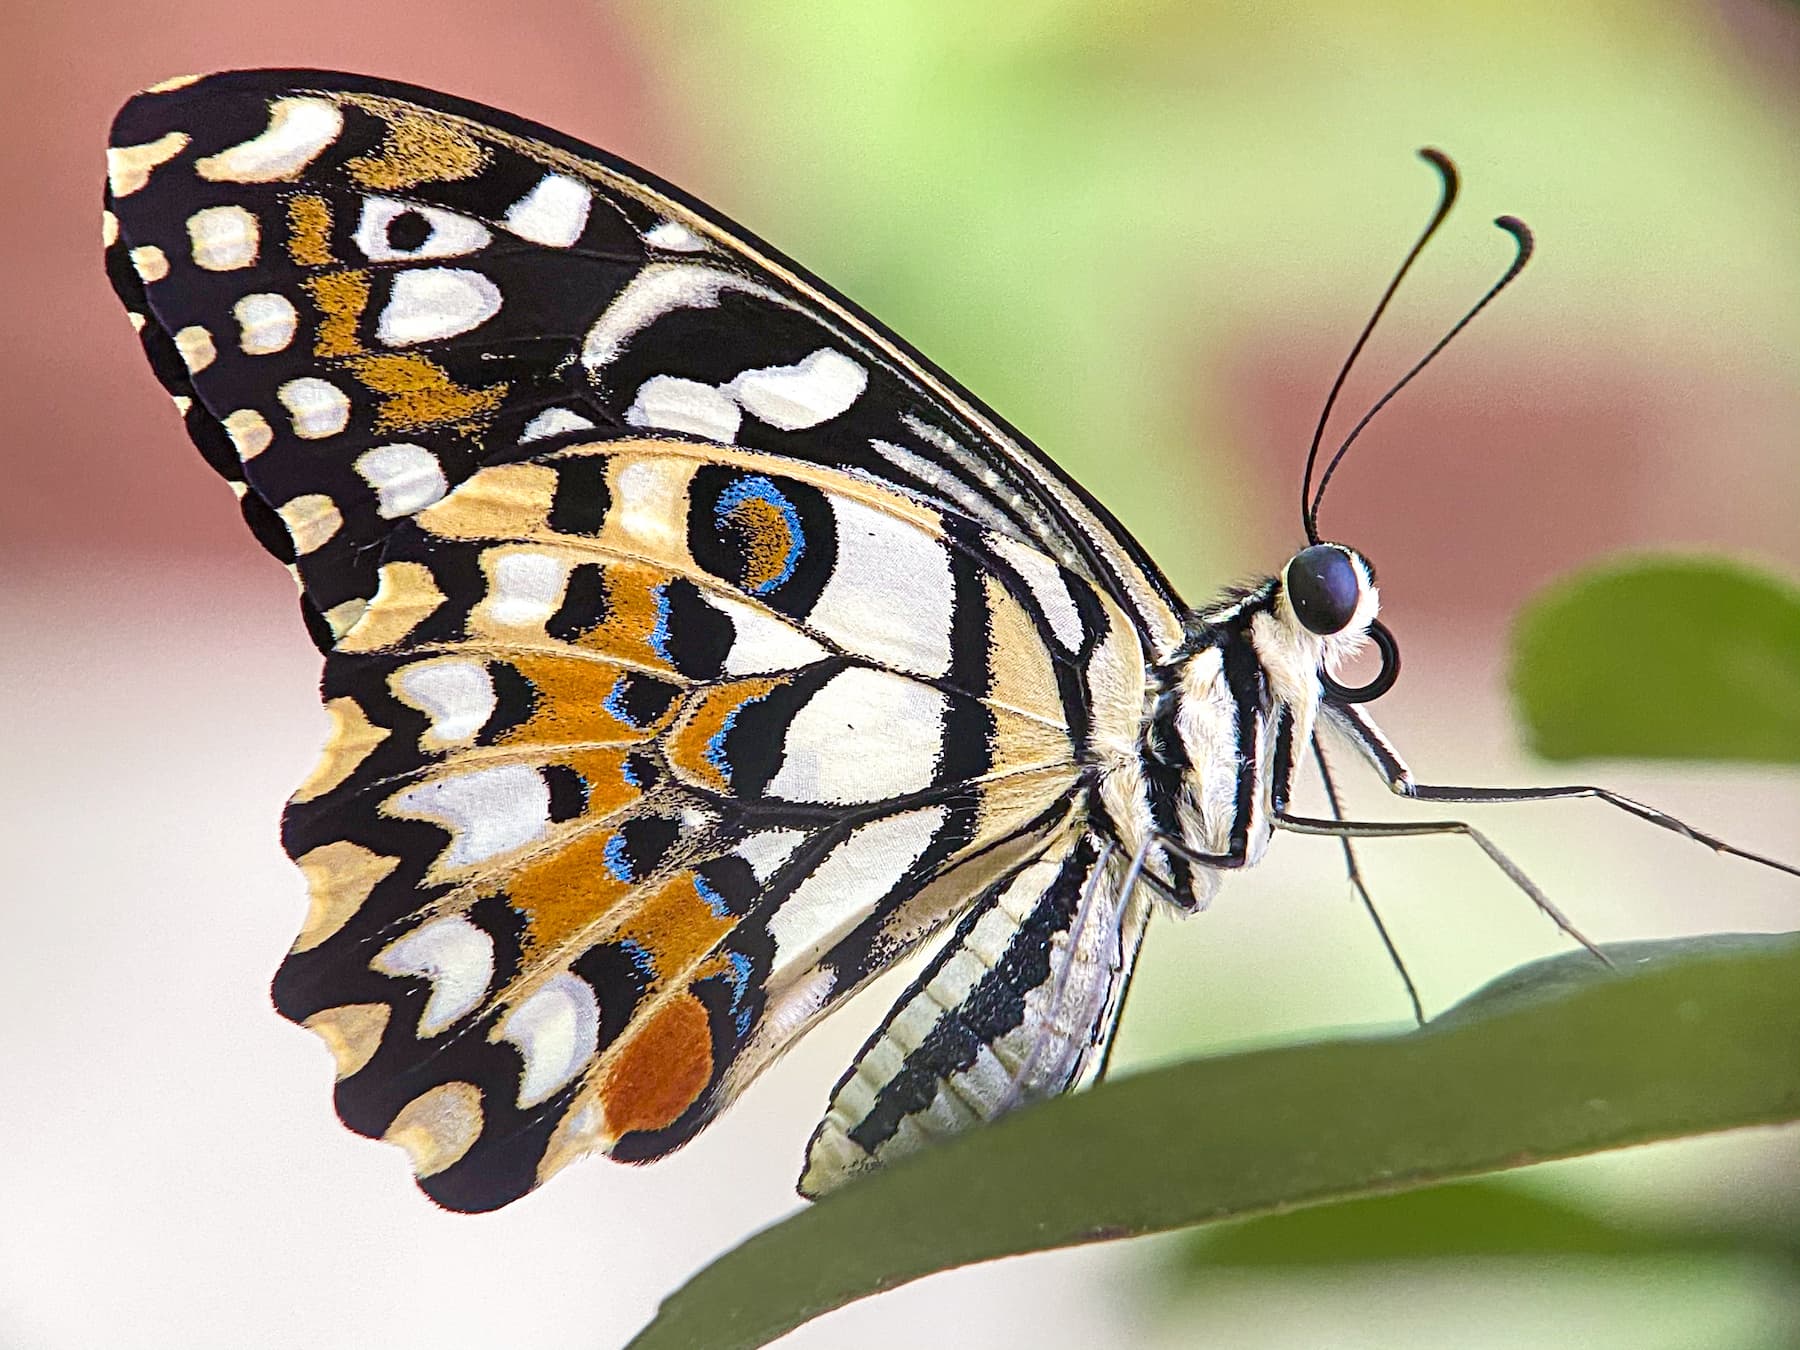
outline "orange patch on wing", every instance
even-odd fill
[[[644,900],[619,927],[614,940],[631,940],[639,943],[654,960],[658,979],[688,974],[736,925],[736,918],[719,916],[698,892],[692,873],[680,875]]]
[[[635,802],[641,795],[641,790],[626,780],[624,766],[629,750],[603,747],[554,758],[549,762],[566,764],[583,779],[587,794],[584,821],[597,821]]]
[[[731,787],[726,765],[713,759],[714,740],[745,705],[765,696],[784,681],[772,678],[751,678],[708,688],[691,701],[678,726],[668,739],[666,751],[671,768],[689,780],[714,791],[729,792]]]
[[[288,248],[291,259],[299,266],[325,266],[335,261],[330,248],[331,214],[330,205],[324,197],[303,193],[290,198],[287,205],[289,237]]]
[[[339,357],[356,355],[362,351],[356,327],[371,295],[368,271],[347,269],[304,279],[302,284],[311,296],[321,316],[314,346],[315,354],[322,357]]]
[[[745,549],[745,586],[758,591],[780,579],[793,553],[795,541],[786,516],[777,504],[760,497],[747,497],[730,511],[730,523],[739,533]]]
[[[370,391],[382,396],[377,412],[377,429],[384,433],[446,428],[471,438],[483,430],[502,405],[510,385],[504,382],[478,389],[461,386],[443,366],[418,352],[355,356],[347,363],[354,374]]]
[[[388,192],[409,189],[425,183],[458,181],[476,175],[488,161],[488,152],[470,132],[449,119],[424,110],[400,106],[378,96],[350,97],[342,100],[383,118],[388,124],[380,150],[352,158],[344,165],[352,180],[368,190]]]
[[[604,851],[613,831],[594,828],[574,837],[571,841],[530,862],[503,884],[510,906],[525,916],[529,929],[528,947],[534,951],[554,949],[603,918],[633,887],[612,875]]]
[[[647,1017],[642,1026],[630,1031],[600,1085],[607,1134],[615,1138],[631,1132],[662,1129],[675,1122],[699,1097],[710,1079],[713,1065],[711,1029],[705,1007],[691,994],[682,992]]]
[[[605,567],[604,577],[606,600],[603,617],[576,639],[578,645],[635,663],[668,670],[671,664],[653,647],[652,638],[663,615],[658,589],[669,580],[668,572],[634,563],[612,563]]]
[[[619,667],[595,661],[551,656],[520,655],[510,663],[535,689],[539,698],[530,717],[496,739],[506,745],[634,744],[647,740],[653,731],[635,727],[615,717],[604,705],[623,672]]]

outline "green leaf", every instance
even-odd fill
[[[1800,763],[1800,590],[1777,578],[1719,560],[1647,559],[1590,570],[1547,589],[1524,610],[1515,629],[1511,683],[1533,749],[1545,758],[1642,757]]]
[[[1495,982],[1422,1031],[1291,1046],[1192,1062],[1117,1081],[1019,1114],[860,1182],[748,1239],[675,1292],[632,1345],[637,1349],[759,1346],[829,1309],[931,1273],[977,1261],[1367,1195],[1660,1138],[1800,1118],[1800,936],[1733,936],[1609,947],[1610,969],[1579,953],[1536,963]]]
[[[1183,1286],[1202,1273],[1229,1268],[1273,1269],[1452,1258],[1511,1256],[1636,1256],[1722,1252],[1800,1261],[1800,1234],[1784,1223],[1722,1225],[1620,1223],[1567,1200],[1504,1181],[1475,1181],[1367,1197],[1197,1230],[1179,1246],[1165,1273]]]

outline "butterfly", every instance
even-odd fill
[[[1470,833],[1557,922],[1574,929],[1486,839],[1458,822],[1349,822],[1291,813],[1294,775],[1328,725],[1402,796],[1444,802],[1594,795],[1728,852],[1741,851],[1600,788],[1450,789],[1419,784],[1365,709],[1400,668],[1369,561],[1317,531],[1319,501],[1349,442],[1301,492],[1307,542],[1274,577],[1191,608],[1109,511],[997,415],[855,305],[754,236],[657,177],[543,126],[427,90],[339,73],[273,69],[170,80],[131,99],[112,127],[104,224],[107,272],[193,442],[232,487],[254,536],[294,573],[307,629],[322,653],[330,741],[283,816],[282,843],[306,878],[310,911],[272,986],[276,1008],[330,1048],[342,1121],[405,1149],[426,1194],[453,1211],[503,1207],[589,1151],[642,1163],[689,1141],[798,1037],[897,959],[934,942],[928,962],[838,1083],[799,1182],[807,1196],[1100,1073],[1150,909],[1202,909],[1226,872],[1259,861],[1275,829],[1333,836]],[[1381,671],[1354,689],[1331,673],[1372,639]],[[1450,163],[1429,151],[1446,189],[1421,248],[1455,197]]]

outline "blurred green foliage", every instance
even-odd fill
[[[1518,710],[1533,749],[1545,758],[1630,757],[1800,763],[1800,589],[1775,577],[1717,559],[1648,558],[1607,564],[1568,579],[1539,596],[1520,616],[1514,638],[1511,682]]]
[[[1544,245],[1529,277],[1508,297],[1505,326],[1531,344],[1533,365],[1607,388],[1623,363],[1673,359],[1698,381],[1768,359],[1792,388],[1800,335],[1790,244],[1800,182],[1791,172],[1792,114],[1772,114],[1769,93],[1726,61],[1733,19],[1693,5],[1582,5],[1526,0],[1499,9],[1400,2],[1319,12],[1250,0],[1024,0],[988,7],[943,0],[847,5],[834,0],[674,0],[631,12],[658,56],[655,91],[695,149],[679,179],[844,290],[945,367],[1104,499],[1192,599],[1284,557],[1297,530],[1291,503],[1312,412],[1375,295],[1431,205],[1436,185],[1411,154],[1427,143],[1455,152],[1467,172],[1464,213],[1441,237],[1384,331],[1368,381],[1433,338],[1509,253],[1483,219],[1514,210],[1538,227]],[[1296,417],[1271,426],[1270,391],[1254,384],[1279,357],[1307,395]]]

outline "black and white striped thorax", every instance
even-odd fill
[[[1322,701],[1321,672],[1354,654],[1365,639],[1380,607],[1372,570],[1362,557],[1346,549],[1358,586],[1349,624],[1335,634],[1316,634],[1297,615],[1285,578],[1269,578],[1188,616],[1182,646],[1167,660],[1152,666],[1142,738],[1135,770],[1143,785],[1139,813],[1121,801],[1113,818],[1122,849],[1145,858],[1148,875],[1165,879],[1164,896],[1182,910],[1204,907],[1218,887],[1220,870],[1255,864],[1263,856],[1278,816],[1286,807],[1297,765],[1310,748]]]
[[[1224,870],[1256,863],[1286,805],[1296,764],[1310,744],[1323,698],[1322,672],[1352,652],[1375,621],[1379,601],[1367,562],[1341,549],[1353,587],[1343,598],[1343,627],[1327,635],[1312,631],[1297,611],[1286,572],[1189,615],[1185,640],[1165,662],[1144,664],[1136,732],[1124,737],[1117,715],[1128,697],[1102,643],[1089,647],[1072,713],[1093,719],[1077,737],[1086,764],[1071,815],[1028,860],[990,885],[844,1075],[814,1139],[800,1189],[810,1195],[1029,1101],[1068,1091],[1096,1068],[1111,1034],[1150,910],[1158,894],[1177,911],[1190,912],[1208,903]]]

